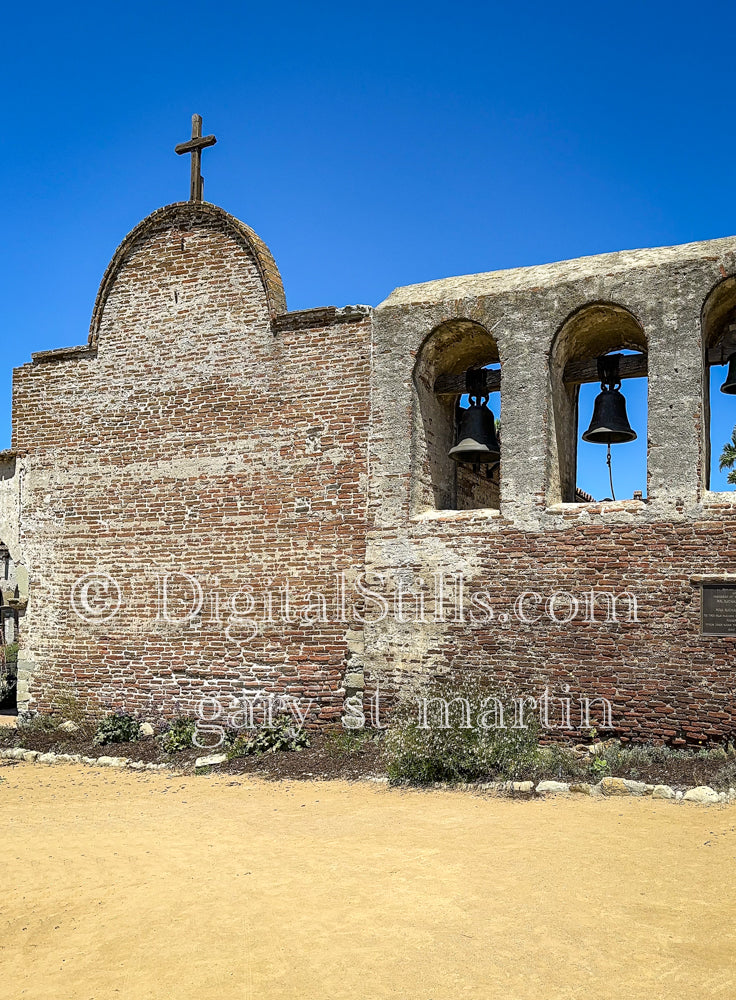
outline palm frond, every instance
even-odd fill
[[[724,445],[719,461],[719,470],[726,468],[732,469],[736,463],[736,427],[734,427],[730,441]]]

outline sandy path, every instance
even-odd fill
[[[0,910],[0,997],[63,1000],[231,998],[422,998],[612,998],[729,998],[736,996],[736,808],[693,807],[643,800],[517,802],[481,798],[458,792],[402,792],[362,783],[266,783],[248,779],[133,774],[75,767],[10,764],[0,767],[0,827],[3,847]]]

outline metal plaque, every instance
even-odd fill
[[[728,636],[736,636],[736,584],[702,584],[701,618],[701,633],[705,635]]]

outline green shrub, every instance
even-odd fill
[[[37,713],[29,717],[19,717],[18,722],[19,729],[33,733],[38,732],[46,733],[55,731],[59,723],[59,719],[47,714]]]
[[[64,682],[56,681],[51,709],[52,716],[57,726],[64,721],[73,721],[78,727],[78,736],[84,738],[93,738],[98,729],[100,722],[99,710],[97,706],[81,700],[72,686]]]
[[[194,739],[196,724],[194,719],[182,717],[171,721],[168,728],[160,737],[161,745],[164,751],[170,753],[187,750],[194,746]]]
[[[97,726],[97,730],[93,738],[94,743],[100,745],[110,743],[127,742],[136,741],[140,734],[140,723],[130,715],[125,713],[113,713],[102,718]]]
[[[421,689],[416,698],[403,698],[395,708],[390,727],[383,741],[389,780],[395,783],[468,782],[482,779],[503,780],[517,779],[539,763],[539,722],[532,714],[523,720],[527,724],[515,726],[513,697],[507,692],[498,692],[471,678],[453,680],[448,678],[435,680]],[[446,715],[437,699],[442,699],[449,707]],[[426,719],[423,708],[426,699]]]
[[[274,719],[272,726],[258,728],[254,731],[249,731],[235,735],[227,750],[229,759],[257,754],[270,753],[281,751],[299,751],[310,745],[310,738],[306,730],[295,728],[290,715],[283,715]]]
[[[4,647],[4,658],[6,663],[17,663],[19,647],[19,643],[16,641],[9,644]]]
[[[329,755],[334,757],[359,755],[378,738],[373,731],[365,729],[355,730],[349,730],[342,728],[328,733],[325,739],[325,750]]]
[[[575,780],[586,781],[590,776],[590,758],[579,756],[570,746],[555,744],[540,747],[537,761],[532,763],[525,771],[525,778],[533,780],[553,779],[560,780]]]
[[[712,782],[712,786],[718,789],[726,789],[736,787],[736,759],[731,758],[729,762],[722,767],[713,775]]]

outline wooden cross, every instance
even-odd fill
[[[193,114],[192,119],[192,137],[190,141],[177,145],[174,150],[178,154],[191,153],[191,166],[190,201],[200,203],[203,199],[203,193],[204,179],[201,173],[201,149],[217,144],[215,135],[202,136],[202,119],[201,115]]]

